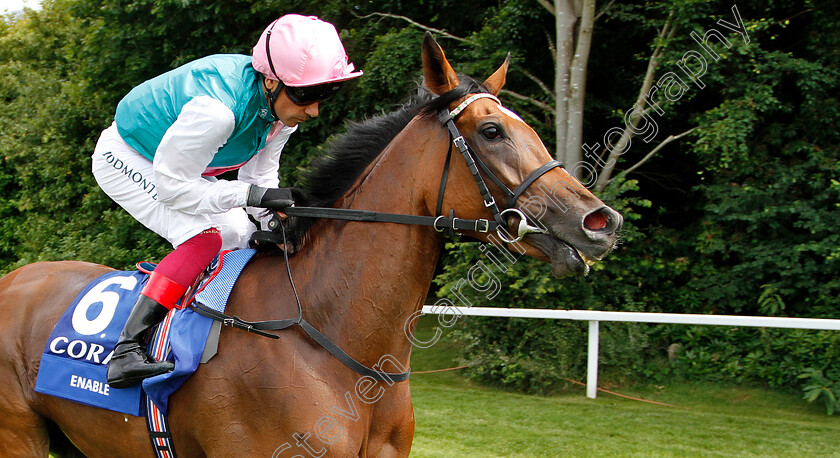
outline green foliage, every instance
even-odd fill
[[[495,248],[448,244],[441,276],[435,281],[439,296],[476,305],[689,313],[749,314],[838,318],[840,290],[840,108],[840,14],[833,2],[738,1],[751,41],[727,31],[732,47],[714,44],[722,59],[709,61],[702,90],[693,85],[678,101],[660,103],[665,114],[656,118],[660,132],[649,146],[639,138],[619,162],[617,172],[632,165],[665,136],[698,127],[692,135],[665,148],[632,175],[615,177],[600,197],[626,217],[620,245],[585,278],[553,279],[548,266],[525,257],[507,258]],[[117,101],[136,84],[195,58],[214,53],[247,53],[268,22],[285,13],[317,14],[337,24],[351,60],[366,73],[323,106],[319,118],[303,125],[284,152],[280,179],[294,185],[302,169],[341,128],[342,122],[394,109],[421,79],[419,51],[423,30],[387,13],[406,16],[415,22],[457,35],[460,40],[437,35],[458,70],[482,78],[490,75],[510,51],[512,62],[502,100],[534,127],[550,148],[554,142],[554,116],[532,102],[552,104],[554,18],[540,3],[529,0],[484,0],[467,5],[453,0],[301,1],[206,0],[45,0],[42,10],[0,19],[0,273],[39,260],[80,259],[126,268],[138,260],[159,258],[169,250],[164,241],[135,222],[100,191],[90,174],[89,157],[100,131],[110,124]],[[676,377],[760,382],[785,389],[803,389],[808,400],[823,403],[828,413],[838,412],[838,336],[828,332],[606,324],[602,325],[602,377],[614,381]],[[611,2],[596,23],[588,74],[585,137],[599,141],[635,101],[652,48],[663,44],[661,72],[674,71],[686,51],[699,49],[688,33],[702,34],[722,19],[732,22],[731,1],[663,0],[648,2]],[[585,328],[577,322],[462,318],[456,331],[466,344],[463,359],[473,364],[471,376],[484,382],[539,393],[555,391],[584,376]],[[671,37],[656,37],[668,17],[677,30]],[[468,276],[483,289],[459,286]]]
[[[702,378],[712,380],[735,380],[741,382],[758,379],[775,388],[796,387],[798,376],[816,370],[826,370],[836,378],[835,363],[840,354],[840,339],[836,332],[772,329],[700,327],[689,327],[684,330],[675,330],[672,338],[679,341],[679,350],[673,371],[682,378]]]
[[[782,1],[764,10],[739,2],[738,6],[751,36],[749,45],[733,34],[731,49],[719,48],[722,60],[709,62],[702,92],[695,88],[677,103],[665,104],[660,126],[677,132],[698,125],[693,141],[652,167],[670,182],[666,186],[646,176],[630,181],[614,180],[601,197],[623,213],[628,220],[621,245],[585,279],[553,280],[547,267],[522,259],[498,280],[505,286],[491,304],[496,306],[818,317],[838,318],[840,223],[838,105],[838,61],[835,50],[840,44],[836,7],[822,5],[787,20],[800,11]],[[615,382],[638,377],[657,380],[672,377],[763,382],[776,388],[805,389],[807,399],[821,401],[832,414],[838,373],[837,335],[833,332],[639,325],[609,325],[602,332],[602,377]],[[585,368],[580,324],[522,321],[468,320],[460,327],[467,344],[465,360],[473,363],[472,376],[483,381],[539,393],[561,388],[565,377],[580,378]],[[714,25],[716,16],[731,21],[730,5],[716,2],[659,2],[640,5],[620,5],[608,15],[616,28],[630,20],[643,24],[632,32],[637,38],[654,32],[672,6],[677,6],[679,27],[701,33]],[[475,248],[453,246],[440,280],[444,297],[481,257]],[[673,37],[665,53],[663,71],[670,71],[684,52],[697,46],[684,32]],[[628,47],[596,32],[602,43],[594,47],[591,69],[601,68],[597,49],[604,49],[613,69],[623,61],[616,51]],[[623,93],[602,95],[604,85],[589,85],[596,111],[603,101]],[[629,106],[635,93],[625,93],[619,107]]]
[[[421,32],[412,28],[404,28],[400,30],[392,29],[382,35],[376,36],[373,50],[367,57],[365,68],[365,78],[360,81],[358,89],[364,96],[360,101],[367,107],[371,107],[377,112],[389,112],[394,110],[397,102],[404,99],[420,82],[422,76],[419,67],[415,63],[420,61],[420,49],[418,45],[422,40],[423,36]]]
[[[840,384],[836,381],[838,378],[836,373],[829,377],[824,374],[822,370],[812,368],[808,368],[798,377],[806,381],[804,388],[804,399],[810,402],[821,401],[824,406],[827,415],[831,415],[840,410]]]

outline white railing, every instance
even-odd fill
[[[617,312],[573,310],[522,309],[483,307],[445,307],[423,306],[423,314],[439,314],[496,317],[559,319],[589,322],[588,349],[587,380],[586,396],[595,399],[597,392],[599,340],[599,325],[600,321],[617,322],[665,323],[672,324],[784,328],[822,330],[840,330],[840,319],[824,319],[745,316],[625,312]]]

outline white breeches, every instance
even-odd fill
[[[113,124],[103,132],[92,155],[92,170],[96,180],[105,193],[138,221],[167,240],[175,247],[206,229],[213,228],[220,230],[223,242],[222,250],[247,247],[249,237],[256,228],[250,221],[244,208],[235,208],[224,213],[206,214],[190,214],[170,208],[158,201],[152,163],[124,142],[117,130],[116,125]]]

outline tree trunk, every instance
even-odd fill
[[[565,151],[569,130],[570,69],[572,62],[574,46],[575,29],[578,19],[574,6],[575,0],[554,0],[555,26],[556,30],[555,39],[556,46],[554,91],[556,95],[555,110],[555,128],[557,151],[556,156],[567,163],[577,163],[569,157],[569,153],[580,153]]]
[[[595,12],[595,0],[583,0],[580,11],[580,22],[578,30],[575,52],[570,68],[567,111],[567,131],[563,159],[568,166],[573,166],[582,160],[581,152],[587,70],[593,31]],[[563,145],[558,143],[558,149]],[[575,178],[582,179],[581,175]]]

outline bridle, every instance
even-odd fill
[[[490,210],[495,222],[499,236],[505,243],[513,243],[517,242],[528,233],[546,233],[542,228],[529,224],[526,215],[519,209],[514,207],[518,199],[536,180],[549,171],[557,167],[563,167],[562,161],[552,160],[530,173],[513,191],[502,182],[468,144],[456,126],[455,119],[468,106],[479,99],[486,98],[493,100],[501,106],[501,102],[494,95],[487,93],[476,93],[467,98],[451,112],[446,109],[439,110],[438,117],[440,121],[447,129],[451,140],[449,147],[439,190],[436,213],[441,216],[443,200],[451,157],[453,143],[457,147],[468,166],[475,180],[484,201],[484,205]],[[506,195],[505,210],[500,211],[478,168]],[[511,238],[506,229],[507,225],[506,214],[513,214],[520,218],[516,238]],[[442,229],[435,225],[435,229],[442,233]]]
[[[503,183],[473,149],[469,145],[455,124],[456,118],[472,103],[483,98],[492,99],[501,106],[501,102],[494,95],[482,92],[473,94],[451,111],[445,108],[438,111],[438,119],[448,131],[450,138],[449,147],[441,179],[435,216],[419,216],[376,212],[363,210],[314,207],[290,207],[282,211],[289,216],[371,222],[378,222],[430,226],[438,232],[448,232],[471,231],[485,233],[495,230],[505,243],[516,243],[529,233],[546,233],[544,229],[530,224],[526,215],[519,209],[514,207],[518,198],[540,177],[555,168],[564,166],[560,161],[552,160],[532,172],[513,190]],[[453,145],[459,150],[473,176],[484,201],[484,205],[491,213],[493,220],[483,219],[465,219],[455,217],[454,210],[450,210],[448,217],[442,214],[443,201],[451,160]],[[500,210],[483,177],[482,172],[506,195],[505,210]],[[507,216],[516,216],[520,219],[515,237],[507,232]],[[280,218],[276,216],[267,224],[272,231],[279,229],[282,224]],[[270,235],[260,240],[275,241]]]
[[[527,233],[545,233],[543,229],[529,224],[526,215],[519,209],[514,207],[517,200],[533,182],[552,169],[564,166],[560,161],[552,160],[532,172],[513,190],[506,186],[468,144],[455,123],[455,119],[469,105],[479,99],[488,98],[502,105],[494,95],[487,93],[477,93],[468,97],[452,111],[445,108],[438,111],[438,119],[446,128],[450,137],[449,148],[441,179],[436,212],[438,216],[420,216],[373,212],[364,210],[311,207],[289,207],[282,212],[290,216],[372,222],[383,222],[431,226],[438,232],[451,231],[471,231],[482,232],[497,231],[501,239],[507,243],[516,243]],[[389,373],[370,368],[358,362],[305,320],[302,315],[302,306],[293,281],[289,264],[288,250],[283,250],[284,257],[291,285],[298,307],[298,318],[278,320],[249,322],[237,317],[224,314],[194,302],[189,306],[193,311],[221,322],[225,325],[275,339],[280,336],[267,331],[277,331],[297,325],[314,340],[348,367],[360,374],[378,381],[397,382],[407,380],[411,370],[401,373]],[[459,150],[475,180],[486,206],[490,211],[494,220],[482,219],[475,220],[456,218],[452,209],[448,217],[441,214],[444,196],[451,160],[453,144]],[[269,223],[270,231],[258,231],[256,240],[287,245],[284,222],[276,215]],[[482,172],[506,195],[506,209],[500,211],[482,176]],[[517,215],[520,219],[516,238],[507,233],[506,214]]]

